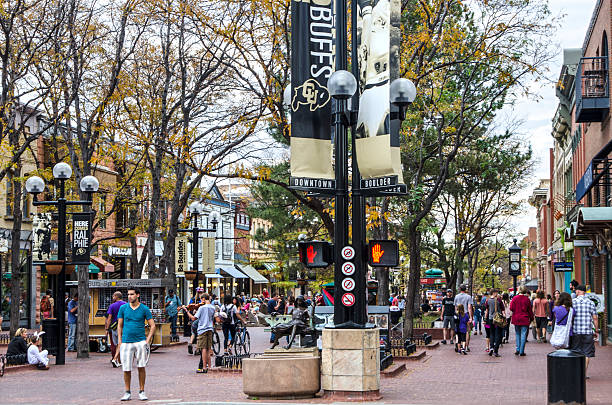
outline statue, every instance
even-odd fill
[[[305,301],[302,297],[298,297],[296,301],[296,306],[292,314],[292,319],[290,322],[277,325],[271,329],[274,334],[274,341],[271,347],[271,349],[275,348],[279,343],[279,339],[285,336],[290,336],[289,343],[285,348],[287,349],[291,348],[296,335],[304,336],[316,334],[315,330],[308,325],[311,317],[308,311],[308,307]]]

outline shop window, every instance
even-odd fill
[[[13,299],[11,292],[12,271],[11,254],[0,255],[0,312],[4,322],[10,322],[10,306]],[[28,251],[20,250],[20,256],[21,270],[19,275],[20,293],[18,298],[19,302],[19,316],[20,320],[26,320],[29,318],[30,306],[30,289],[29,276],[30,268],[28,258]]]

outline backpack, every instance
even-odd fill
[[[41,303],[40,308],[42,312],[46,312],[50,311],[51,307],[49,300],[47,296],[44,296],[41,301]]]
[[[222,307],[222,311],[226,313],[227,317],[223,319],[223,324],[226,325],[236,324],[235,313],[235,307],[232,303],[228,306],[224,305]]]

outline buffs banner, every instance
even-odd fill
[[[175,274],[178,275],[184,276],[184,272],[188,269],[188,260],[187,251],[188,237],[177,237],[175,240]]]
[[[91,228],[91,223],[92,213],[86,212],[88,213],[76,213],[72,214],[73,220],[72,256],[71,264],[84,265],[90,265],[90,250]]]
[[[331,98],[327,88],[327,81],[333,71],[334,58],[333,35],[334,19],[331,0],[292,0],[291,11],[292,36],[291,41],[291,95],[290,99],[291,117],[291,187],[308,190],[317,188],[317,180],[324,179],[333,181],[334,177],[332,162],[331,121]]]
[[[382,177],[397,176],[399,184],[403,183],[399,145],[399,132],[401,121],[390,119],[390,109],[395,109],[389,101],[390,82],[399,76],[400,16],[400,0],[358,0],[357,29],[359,76],[359,84],[361,93],[357,127],[356,151],[359,169],[362,177],[368,179]]]

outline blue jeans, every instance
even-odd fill
[[[526,325],[524,326],[515,325],[516,341],[516,351],[520,353],[518,354],[523,354],[524,352],[529,326]]]
[[[176,333],[177,325],[177,315],[172,315],[174,316],[168,316],[168,320],[170,321],[171,325],[171,335],[174,336],[178,333]]]
[[[69,330],[68,341],[67,350],[76,350],[75,340],[76,336],[76,330],[77,324],[75,323],[69,323]]]

